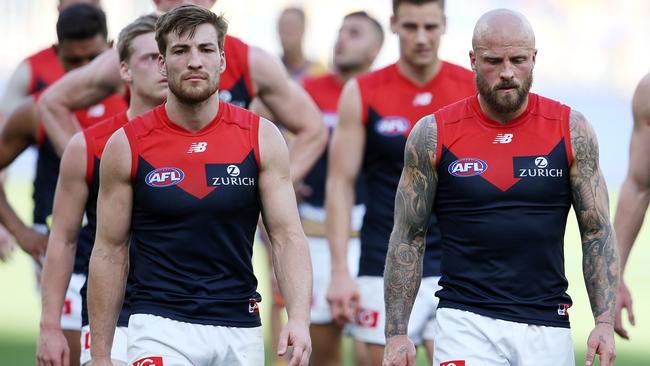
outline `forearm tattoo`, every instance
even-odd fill
[[[619,262],[614,233],[609,216],[609,199],[606,185],[599,167],[599,153],[596,135],[584,117],[576,111],[571,111],[570,132],[574,158],[571,174],[571,185],[573,205],[576,214],[582,240],[583,254],[583,274],[594,317],[599,317],[605,313],[609,319],[613,325],[615,314],[614,310],[616,293],[619,279]]]
[[[423,266],[423,257],[425,250],[425,237],[430,217],[437,184],[437,177],[434,166],[437,138],[435,118],[431,115],[420,120],[410,134],[406,144],[404,167],[396,194],[394,218],[394,227],[390,237],[384,276],[386,316],[385,333],[386,337],[406,334],[409,316],[421,282]]]

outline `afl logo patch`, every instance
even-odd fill
[[[469,177],[479,175],[485,172],[488,168],[487,163],[479,159],[473,158],[464,158],[455,161],[448,166],[448,172],[452,175],[458,177]]]
[[[398,116],[392,116],[383,118],[376,123],[375,128],[377,133],[383,136],[391,137],[403,135],[409,128],[410,124],[408,120],[402,117]]]
[[[181,182],[184,178],[184,173],[181,169],[172,167],[165,167],[156,169],[147,174],[145,181],[147,185],[157,188],[171,186],[175,185]]]

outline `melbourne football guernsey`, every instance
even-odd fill
[[[407,137],[414,125],[423,117],[447,105],[462,99],[475,93],[474,81],[472,72],[459,66],[444,62],[434,78],[425,85],[419,86],[405,78],[394,64],[374,72],[358,77],[357,81],[362,101],[362,120],[365,126],[366,142],[362,170],[364,175],[367,194],[366,211],[361,232],[361,251],[359,276],[382,276],[390,234],[393,228],[395,195],[404,164],[403,157]],[[439,276],[440,246],[440,235],[434,214],[426,238],[426,248],[423,276]]]
[[[63,76],[65,72],[57,56],[55,46],[51,46],[36,53],[28,57],[26,61],[29,65],[31,70],[30,83],[28,89],[28,94],[32,95],[42,91]]]
[[[441,290],[437,292],[441,307],[456,308],[499,319],[538,325],[569,327],[568,308],[571,304],[564,272],[563,238],[571,199],[569,171],[572,161],[569,121],[570,108],[558,102],[530,93],[526,111],[510,123],[501,124],[488,118],[481,110],[477,97],[471,97],[434,113],[438,129],[437,160],[438,185],[434,205],[442,237],[443,256]]]
[[[245,110],[220,101],[218,113],[212,121],[199,132],[191,132],[170,121],[163,105],[133,120],[124,127],[132,151],[132,172],[133,200],[131,245],[135,246],[134,290],[130,300],[133,314],[139,313],[150,314],[191,323],[239,327],[255,327],[261,325],[257,303],[260,299],[251,261],[255,231],[260,212],[258,189],[259,164],[260,160],[258,142],[259,117]]]
[[[221,100],[247,109],[255,95],[250,71],[249,60],[249,46],[245,43],[237,38],[226,35],[224,45],[224,51],[226,59],[226,68],[221,75],[219,90],[219,96]]]
[[[86,148],[86,183],[88,184],[89,192],[85,210],[88,223],[81,230],[79,237],[79,244],[87,245],[90,253],[95,240],[97,224],[97,201],[99,190],[99,169],[101,157],[106,144],[113,133],[129,122],[125,111],[114,116],[83,131]],[[130,313],[130,306],[128,300],[130,296],[131,283],[128,281],[123,305],[117,321],[117,326],[127,327]],[[87,300],[87,280],[80,291],[82,298],[82,326],[88,325]],[[78,260],[82,260],[85,275],[87,276],[90,256]],[[129,262],[129,271],[131,274],[135,264],[131,259]],[[130,247],[130,252],[133,253],[134,247]]]
[[[59,173],[59,169],[60,159],[50,141],[45,135],[45,131],[41,126],[39,130],[39,135],[37,140],[38,146],[38,154],[35,174],[33,200],[34,198],[33,221],[35,224],[46,225],[47,217],[52,214],[54,195]],[[103,120],[126,110],[127,106],[122,96],[115,94],[96,105],[85,110],[75,112],[75,116],[82,129],[87,128]],[[82,259],[89,256],[89,249],[83,240],[77,244],[77,252],[74,273],[83,273]]]

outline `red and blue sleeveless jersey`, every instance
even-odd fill
[[[101,157],[106,143],[113,133],[129,122],[125,111],[93,126],[84,130],[83,133],[86,146],[86,182],[89,188],[89,192],[85,210],[88,224],[81,229],[79,241],[83,241],[89,244],[90,253],[95,242],[97,223],[97,201],[99,190],[99,169]],[[127,327],[130,314],[130,305],[128,301],[130,294],[133,268],[136,265],[130,257],[129,277],[124,298],[124,302],[117,321],[117,326]],[[82,326],[88,325],[87,298],[87,280],[80,291],[82,298]],[[87,278],[90,257],[83,258],[83,263],[84,273]],[[134,248],[130,246],[130,253],[133,253]]]
[[[28,57],[25,61],[29,64],[31,71],[30,83],[28,89],[28,94],[33,95],[42,91],[63,76],[65,72],[57,56],[55,46],[51,46],[36,53]]]
[[[255,95],[249,65],[249,46],[245,43],[237,38],[226,35],[224,45],[224,51],[227,61],[226,68],[220,77],[219,96],[222,101],[233,104],[242,108],[248,108]]]
[[[260,299],[252,265],[253,242],[260,210],[258,183],[260,157],[258,143],[259,117],[245,110],[220,101],[217,117],[199,132],[191,132],[172,122],[167,115],[164,104],[133,120],[124,127],[132,152],[132,170],[133,202],[130,244],[136,247],[133,292],[130,300],[133,313],[151,314],[189,323],[241,327],[255,327],[261,325],[257,303]]]
[[[456,308],[499,319],[546,326],[569,327],[568,308],[571,304],[564,272],[563,242],[567,217],[571,204],[571,195],[569,171],[572,161],[569,121],[570,108],[557,102],[531,93],[525,113],[505,125],[491,120],[482,112],[477,97],[470,97],[435,113],[438,132],[437,170],[438,184],[434,206],[442,236],[443,253],[441,290],[437,292],[441,307]]]
[[[335,74],[330,73],[319,77],[308,77],[303,80],[303,86],[305,90],[312,98],[320,110],[330,135],[338,123],[339,119],[337,110],[338,102],[343,86]],[[327,173],[327,158],[328,150],[326,149],[306,176],[303,182],[310,188],[311,194],[303,198],[303,201],[315,207],[324,208],[325,184]],[[356,188],[356,204],[362,203],[364,192],[360,183],[363,180],[359,179]]]
[[[35,173],[33,198],[34,202],[33,219],[33,224],[46,225],[47,217],[52,214],[54,196],[59,173],[60,159],[50,141],[45,134],[45,130],[40,126],[37,140],[38,148],[38,154]],[[83,130],[103,120],[126,110],[127,106],[122,96],[115,94],[96,105],[85,110],[78,111],[74,114]],[[84,273],[82,263],[90,254],[90,249],[88,239],[82,230],[78,241],[74,273]]]
[[[404,164],[403,156],[407,137],[414,125],[422,118],[449,104],[475,94],[474,73],[457,65],[443,62],[438,74],[424,86],[417,86],[403,76],[395,64],[357,78],[362,104],[362,119],[365,125],[366,143],[362,169],[367,196],[366,211],[361,232],[361,251],[359,276],[382,276],[389,239],[393,227],[395,195]],[[423,276],[439,276],[440,248],[440,234],[436,224],[435,214],[432,216],[426,239],[426,249],[424,263]]]

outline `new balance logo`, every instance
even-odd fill
[[[187,152],[189,154],[196,153],[200,153],[206,151],[208,143],[206,142],[196,142],[191,144]]]
[[[511,142],[514,136],[513,134],[497,134],[497,135],[493,141],[492,143],[495,144],[507,144]]]
[[[413,101],[413,106],[426,106],[430,104],[432,100],[432,93],[428,92],[424,92],[426,93],[421,93],[416,95]]]

